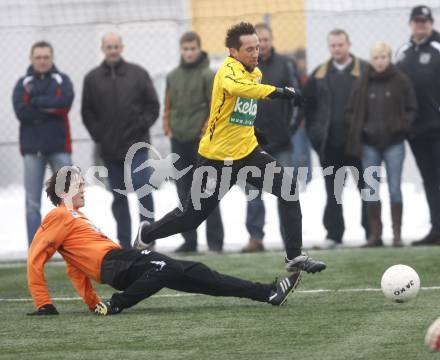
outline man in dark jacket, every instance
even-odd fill
[[[410,25],[412,32],[411,40],[399,49],[396,56],[397,66],[408,75],[413,84],[419,106],[419,112],[412,126],[412,135],[409,142],[424,183],[424,187],[429,207],[432,227],[428,235],[412,245],[440,245],[440,83],[437,79],[440,73],[440,34],[433,30],[433,19],[431,9],[422,5],[413,8],[410,17]]]
[[[165,108],[163,122],[164,132],[170,138],[172,151],[180,156],[174,166],[180,171],[190,166],[195,166],[197,161],[197,152],[200,138],[205,129],[209,114],[214,73],[209,67],[209,60],[206,52],[201,50],[201,40],[198,34],[190,31],[183,34],[180,40],[181,64],[167,75],[166,85]],[[224,233],[220,210],[218,205],[206,220],[206,237],[209,250],[218,252],[222,251]],[[179,198],[182,205],[191,189],[193,171],[189,171],[183,176],[175,180]],[[192,252],[197,251],[197,233],[196,229],[181,233],[185,241],[175,252]]]
[[[102,48],[105,58],[101,64],[86,75],[84,81],[81,112],[84,123],[94,141],[100,145],[101,156],[108,170],[108,176],[114,198],[112,206],[113,214],[117,222],[117,236],[120,243],[124,248],[129,248],[131,244],[131,221],[127,196],[115,190],[128,188],[132,185],[135,190],[140,188],[149,182],[149,167],[145,168],[141,171],[133,171],[148,160],[148,150],[144,147],[138,150],[133,154],[126,154],[131,146],[139,142],[149,142],[149,130],[158,117],[159,111],[159,104],[157,95],[149,75],[146,70],[137,65],[125,61],[122,57],[123,46],[121,37],[114,33],[107,33],[102,40]],[[139,198],[141,207],[140,220],[153,220],[153,201],[151,193]],[[130,171],[132,184],[125,184],[124,179],[124,166],[130,167]],[[123,163],[127,155],[127,161],[132,157],[131,164]]]
[[[278,99],[270,101],[259,101],[258,110],[255,122],[255,130],[262,148],[279,162],[282,166],[293,167],[292,145],[291,138],[295,125],[294,108],[291,102]],[[263,74],[262,84],[271,84],[278,87],[291,87],[298,88],[298,81],[292,61],[277,53],[273,47],[273,37],[272,30],[266,23],[260,23],[255,26],[260,46],[258,65]],[[265,221],[265,209],[260,190],[258,196],[247,202],[246,228],[249,234],[249,243],[243,248],[242,252],[264,251],[263,241],[264,233],[263,229]],[[283,223],[280,222],[280,231],[284,241]],[[247,184],[247,191],[256,189]],[[278,202],[278,212],[283,211]],[[280,215],[280,219],[285,218]]]
[[[44,40],[32,45],[30,57],[31,62],[26,75],[18,80],[13,93],[13,104],[15,113],[20,123],[19,137],[20,141],[20,148],[24,161],[24,182],[26,202],[26,219],[28,239],[29,246],[41,222],[41,195],[45,170],[48,163],[53,171],[57,171],[60,167],[71,165],[71,143],[69,121],[67,116],[73,101],[74,96],[72,84],[68,76],[58,71],[53,62],[54,57],[52,45]]]
[[[358,174],[353,173],[360,191],[364,186],[361,163],[359,159],[353,159],[345,155],[345,148],[348,128],[345,122],[345,111],[353,85],[366,67],[366,63],[349,53],[350,43],[348,35],[344,30],[336,29],[329,33],[327,38],[331,57],[329,61],[320,65],[311,75],[303,91],[306,101],[305,114],[307,131],[312,144],[320,159],[321,165],[324,169],[328,167],[333,167],[332,174],[324,174],[327,196],[327,202],[324,213],[324,225],[327,231],[327,237],[324,247],[331,247],[342,243],[342,239],[345,229],[342,206],[341,202],[343,185],[334,182],[342,181],[336,175],[339,169],[345,172],[347,167]],[[362,200],[362,226],[368,231],[366,212],[366,204]]]

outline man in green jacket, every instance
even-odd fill
[[[209,60],[206,52],[201,50],[201,40],[198,34],[190,31],[183,34],[180,40],[181,64],[168,74],[166,81],[166,89],[164,119],[163,124],[165,135],[170,138],[172,151],[180,156],[175,165],[179,171],[196,164],[198,146],[200,138],[204,131],[209,114],[214,73],[209,67]],[[218,252],[222,252],[224,232],[219,208],[217,207],[207,219],[206,234],[209,250]],[[191,189],[193,175],[191,171],[175,181],[179,198],[182,204]],[[175,252],[197,252],[197,234],[196,230],[182,233],[185,241]]]

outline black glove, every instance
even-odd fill
[[[254,128],[254,133],[257,140],[260,146],[261,145],[267,145],[268,143],[267,137],[266,137],[265,133],[261,130],[255,127]]]
[[[50,304],[47,304],[42,306],[35,311],[30,313],[28,313],[26,314],[32,316],[36,315],[40,316],[41,315],[59,315],[58,311],[57,310],[54,305]]]
[[[293,101],[294,106],[301,106],[304,102],[304,97],[300,94],[298,90],[296,90],[292,87],[285,87],[283,88],[277,88],[274,92],[269,95],[269,98],[271,98],[292,99]]]

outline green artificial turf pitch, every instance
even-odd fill
[[[110,317],[97,317],[79,300],[66,276],[63,263],[53,262],[46,266],[46,276],[52,297],[62,299],[53,301],[61,315],[48,317],[29,317],[24,314],[34,309],[27,289],[25,264],[0,263],[0,359],[245,359],[376,359],[391,360],[438,359],[440,354],[430,353],[424,345],[424,336],[428,325],[440,315],[440,290],[434,287],[440,286],[440,247],[423,248],[343,249],[324,251],[311,251],[309,255],[327,262],[328,269],[319,274],[304,274],[297,290],[282,308],[241,299],[179,294],[170,290],[163,290],[157,295],[118,315]],[[249,255],[230,254],[194,256],[190,259],[204,262],[216,270],[255,281],[267,282],[284,275],[282,252],[268,252],[263,254]],[[379,290],[381,275],[387,267],[399,263],[410,265],[418,272],[423,287],[415,301],[402,304],[388,302]],[[104,298],[111,296],[112,290],[109,286],[96,285],[97,292]]]

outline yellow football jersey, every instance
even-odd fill
[[[257,100],[264,99],[276,89],[274,86],[261,84],[262,73],[257,67],[251,72],[247,71],[242,63],[231,57],[227,57],[217,73],[214,80],[210,113],[207,129],[200,142],[198,153],[202,156],[214,160],[236,160],[246,157],[256,148],[258,144],[254,134],[254,123],[257,112]]]

